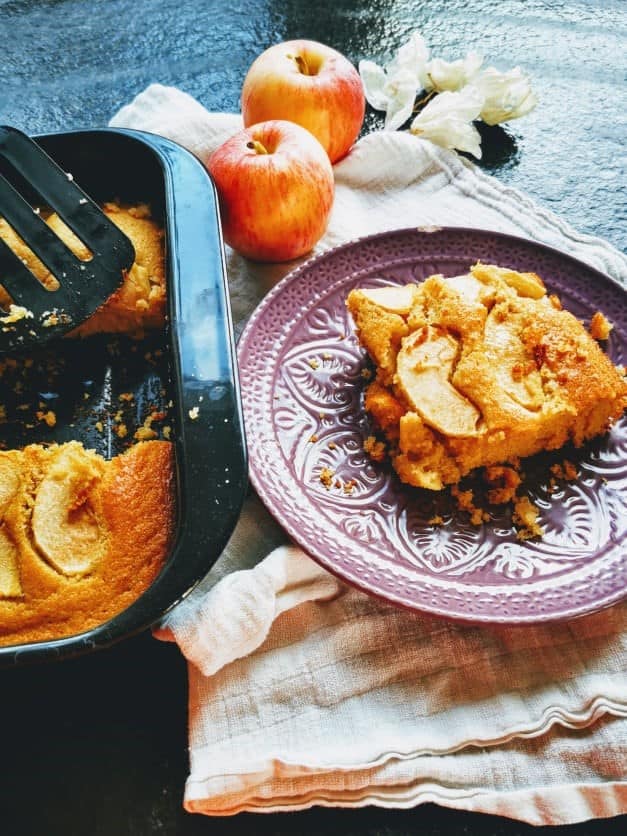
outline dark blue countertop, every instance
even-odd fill
[[[210,110],[238,111],[240,87],[249,64],[266,46],[295,36],[328,42],[356,63],[361,57],[385,61],[415,28],[421,31],[437,56],[452,60],[475,48],[500,70],[520,64],[531,76],[540,103],[532,114],[505,127],[485,131],[483,169],[533,197],[579,230],[606,238],[624,252],[627,246],[627,172],[624,142],[627,131],[627,4],[622,0],[546,0],[350,0],[297,0],[226,3],[215,0],[0,0],[0,42],[3,46],[0,121],[33,133],[105,125],[114,112],[152,81],[176,86],[191,94]],[[0,678],[3,765],[0,786],[0,831],[5,836],[25,834],[108,836],[241,833],[400,836],[453,833],[513,836],[537,832],[535,828],[496,817],[461,813],[428,805],[409,811],[315,809],[303,813],[211,819],[186,814],[180,806],[187,769],[186,730],[186,669],[178,650],[143,634],[108,651],[62,664],[1,671]],[[555,836],[605,836],[625,832],[626,817],[550,829]],[[368,112],[365,131],[382,125],[381,115]]]
[[[474,48],[484,54],[487,63],[504,70],[520,64],[530,75],[540,101],[534,113],[506,127],[492,129],[484,141],[485,159],[481,165],[504,182],[522,189],[582,231],[600,235],[624,251],[627,246],[627,174],[624,141],[627,130],[626,50],[627,8],[623,0],[432,0],[428,4],[413,0],[318,0],[317,4],[298,0],[227,3],[209,0],[0,0],[0,30],[3,70],[0,118],[33,133],[105,125],[114,112],[152,81],[177,86],[191,94],[210,110],[238,111],[241,84],[249,64],[267,45],[293,37],[313,38],[331,44],[356,63],[362,58],[387,59],[415,28],[422,32],[435,55],[451,60]],[[369,114],[366,129],[382,124],[379,114]]]

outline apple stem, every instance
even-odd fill
[[[295,62],[300,73],[306,75],[311,75],[310,70],[305,58],[300,55],[296,55],[288,54],[287,57]]]
[[[246,147],[250,149],[255,151],[255,153],[260,154],[267,154],[269,153],[265,146],[259,140],[253,139],[247,143]]]

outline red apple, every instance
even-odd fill
[[[365,110],[365,99],[362,82],[354,66],[339,52],[318,42],[305,40],[294,40],[272,46],[260,55],[253,63],[248,72],[242,89],[241,106],[245,126],[272,119],[284,119],[297,123],[311,132],[321,143],[327,152],[332,163],[342,158],[355,142],[363,122]]]
[[[227,243],[243,255],[258,261],[286,261],[308,253],[326,230],[333,202],[334,190],[333,171],[328,157],[318,140],[297,124],[278,119],[254,125],[230,138],[211,155],[207,166],[218,191],[223,234]]]

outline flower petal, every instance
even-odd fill
[[[416,117],[409,128],[411,132],[448,149],[455,149],[468,152],[477,158],[481,158],[480,135],[472,122],[477,119],[483,105],[483,98],[477,89],[470,85],[457,92],[446,91],[434,97]]]
[[[394,130],[401,127],[412,115],[416,96],[416,78],[410,71],[401,71],[388,81],[385,88],[388,99],[385,128],[389,130]]]
[[[359,63],[359,72],[362,82],[366,99],[373,108],[379,110],[387,110],[388,98],[385,92],[385,86],[387,82],[387,76],[383,68],[378,65],[374,62],[369,60],[361,60]]]
[[[447,62],[440,59],[433,59],[426,65],[427,79],[427,89],[441,91],[456,91],[467,85],[476,75],[480,69],[484,58],[476,52],[469,52],[465,58],[451,62]]]
[[[521,117],[530,112],[537,105],[537,98],[531,89],[529,79],[524,75],[519,66],[503,74],[492,67],[483,71],[472,82],[484,97],[484,104],[481,111],[481,117],[486,124],[493,125]]]
[[[386,111],[385,129],[392,130],[399,128],[411,117],[415,100],[421,81],[428,56],[428,50],[425,42],[420,33],[414,32],[408,41],[400,47],[391,62],[384,68],[369,60],[360,60],[359,69],[366,98],[373,108]]]
[[[429,50],[424,39],[420,33],[416,31],[412,34],[407,42],[401,46],[387,68],[388,74],[393,75],[402,70],[412,72],[417,79],[419,79],[429,58]]]
[[[407,102],[400,101],[396,102],[390,102],[386,115],[384,126],[384,130],[397,130],[411,117],[413,110],[413,96],[412,100]]]

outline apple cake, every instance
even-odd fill
[[[0,646],[72,636],[105,622],[130,605],[150,584],[162,566],[171,544],[175,524],[172,445],[165,441],[139,442],[122,454],[108,461],[74,441],[47,447],[35,443],[20,450],[0,451]]]
[[[576,317],[563,309],[557,296],[549,295],[538,275],[478,263],[465,275],[448,278],[434,274],[421,283],[352,290],[346,302],[355,323],[359,340],[376,366],[376,375],[365,392],[365,408],[386,441],[386,450],[402,482],[434,491],[456,483],[473,469],[494,465],[517,464],[519,459],[559,448],[570,440],[576,446],[607,431],[627,407],[627,387],[623,369],[617,369]],[[607,337],[609,327],[599,329]]]
[[[121,286],[93,315],[71,332],[70,336],[86,336],[98,333],[117,333],[140,337],[148,330],[164,326],[166,295],[163,237],[163,229],[151,218],[149,207],[143,204],[135,206],[125,206],[111,202],[102,207],[105,215],[123,231],[133,243],[136,257]],[[57,280],[8,224],[0,217],[0,236],[44,285],[53,289],[58,286]],[[64,223],[56,213],[52,213],[45,219],[48,225],[79,259],[89,258],[89,251],[85,246]],[[11,299],[0,284],[0,308],[9,309]]]

